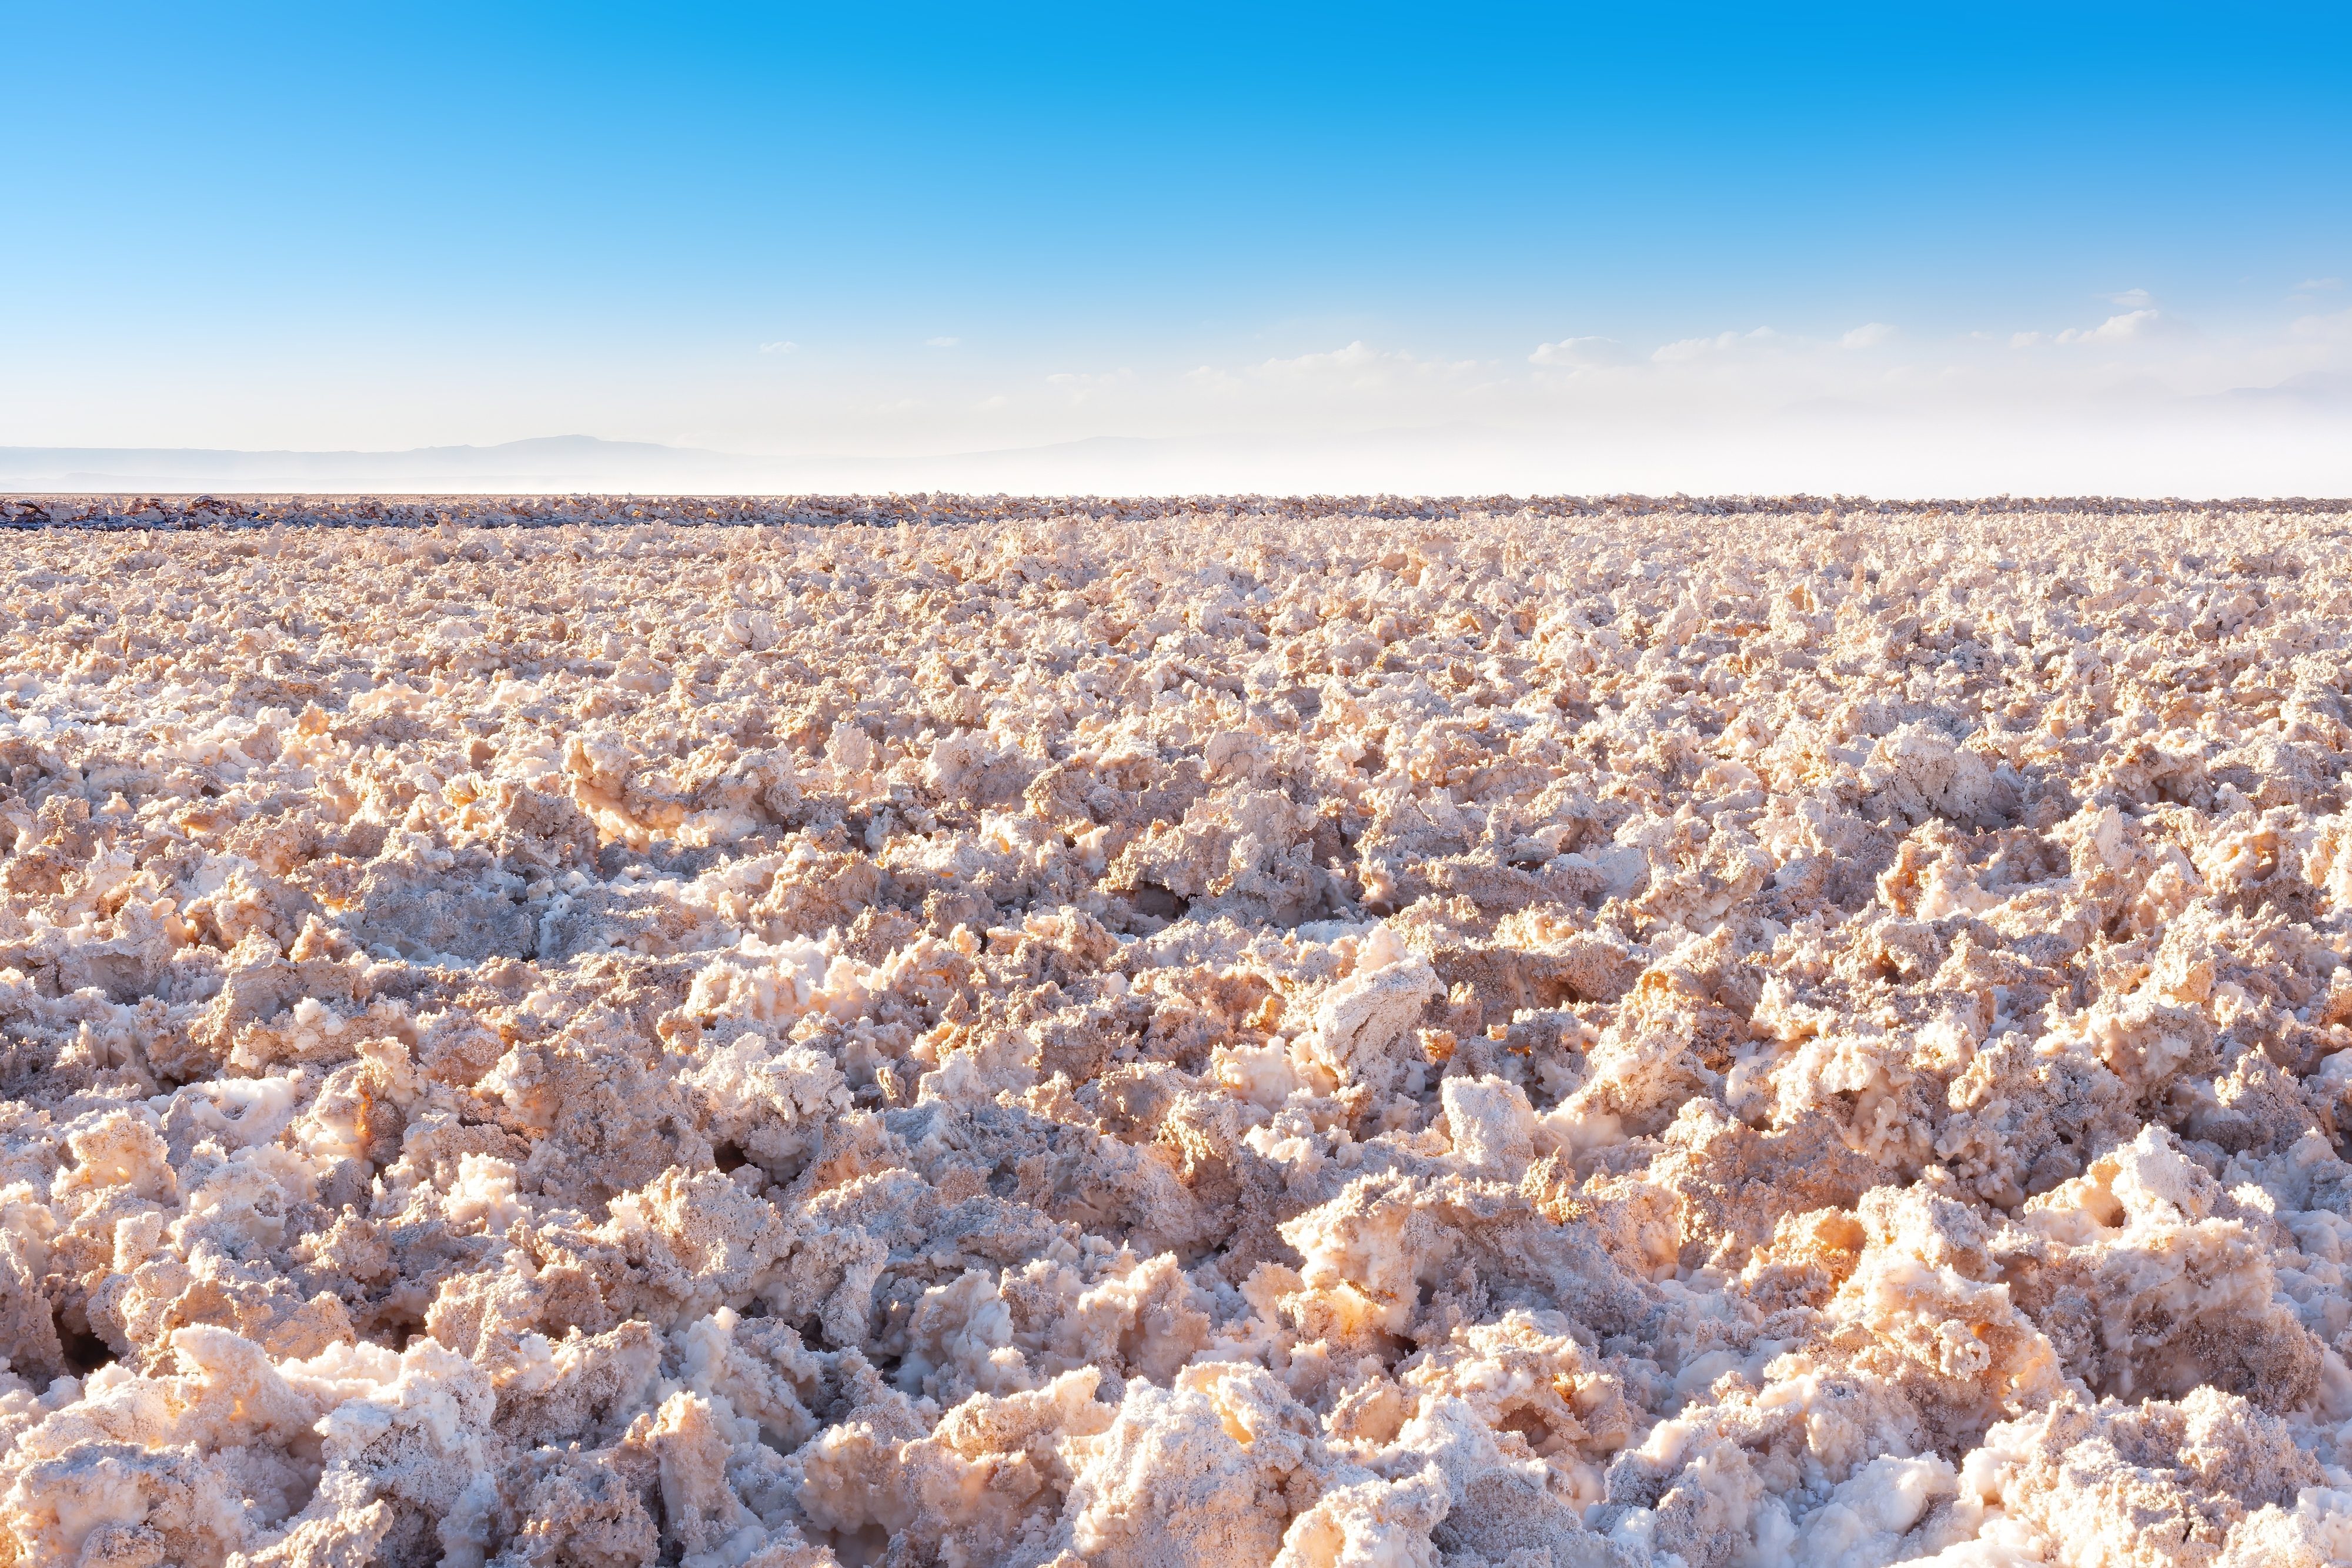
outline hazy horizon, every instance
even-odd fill
[[[1033,495],[1391,494],[1395,495],[1850,495],[1897,499],[2050,495],[2205,497],[2341,495],[2352,482],[2328,444],[2325,418],[2304,411],[2232,410],[2240,438],[2218,455],[2176,426],[2114,427],[2105,451],[2085,451],[2079,430],[1884,430],[1874,448],[1849,445],[1843,462],[1824,463],[1782,422],[1692,447],[1670,435],[1583,433],[1584,441],[1466,425],[1312,436],[1166,437],[1096,436],[1034,447],[893,457],[849,455],[773,457],[566,434],[494,444],[316,452],[183,448],[0,448],[0,494],[751,494],[919,492]],[[2000,485],[1985,484],[1981,453],[1998,448]]]

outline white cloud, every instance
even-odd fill
[[[2135,311],[2143,310],[2154,304],[2153,297],[2145,288],[2133,288],[2125,291],[2099,296],[2115,304]]]
[[[2336,288],[2342,287],[2342,279],[2332,277],[2305,279],[2296,286],[2298,290],[2306,291],[2314,291]]]
[[[1558,341],[1542,343],[1528,357],[1528,362],[1544,367],[1586,369],[1628,365],[1637,358],[1623,343],[1604,336],[1568,337]]]
[[[2144,341],[2156,338],[2185,335],[2193,330],[2177,318],[2153,308],[2141,308],[2109,318],[2095,329],[2068,329],[2057,334],[2053,341],[2069,345],[2095,344],[2116,344]]]
[[[1840,340],[1841,346],[1847,349],[1863,349],[1881,346],[1894,340],[1897,335],[1897,329],[1890,324],[1872,322],[1845,332]]]
[[[950,349],[958,346],[961,341],[961,338],[950,336],[940,336],[925,340],[925,346],[940,349]]]
[[[1385,354],[1357,340],[1340,349],[1318,353],[1312,352],[1286,359],[1271,358],[1248,368],[1246,373],[1265,378],[1299,379],[1337,373],[1351,377],[1377,371],[1387,362],[1412,363],[1411,355]]]
[[[1650,356],[1653,361],[1663,364],[1688,361],[1703,358],[1769,346],[1783,336],[1768,327],[1760,327],[1746,334],[1726,331],[1714,336],[1679,340],[1659,347]]]
[[[764,354],[789,354],[796,351],[798,345],[792,340],[777,340],[759,344],[759,351]]]
[[[2020,331],[2012,334],[2009,340],[2010,347],[2016,349],[2029,348],[2042,343],[2044,340],[2043,334],[2034,331]]]
[[[1328,391],[1379,392],[1462,380],[1478,368],[1475,361],[1447,361],[1421,359],[1408,352],[1380,350],[1359,340],[1339,349],[1286,358],[1272,358],[1244,367],[1238,374],[1204,366],[1188,375],[1185,381],[1229,391],[1247,385],[1324,388]]]

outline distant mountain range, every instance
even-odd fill
[[[1265,485],[1299,460],[1328,460],[1334,473],[1364,472],[1370,487],[1398,489],[1397,455],[1414,446],[1452,459],[1500,434],[1455,425],[1440,429],[1306,439],[1265,436],[1171,438],[1099,437],[1047,446],[907,458],[764,457],[575,435],[536,438],[487,446],[435,446],[395,452],[253,452],[182,448],[0,447],[0,493],[333,494],[534,493],[754,494],[915,492],[943,489],[970,493],[1198,493],[1213,478],[1226,490]],[[1385,485],[1364,464],[1384,456]]]
[[[402,492],[676,488],[701,480],[725,479],[729,489],[784,465],[774,460],[580,435],[527,439],[489,446],[434,446],[394,452],[236,451],[184,448],[71,448],[0,447],[0,489],[58,491]]]

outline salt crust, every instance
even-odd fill
[[[2352,1085],[2346,518],[2333,507],[1335,503],[1023,507],[920,497],[863,510],[898,527],[677,528],[604,504],[614,527],[16,534],[0,639],[0,1560],[47,1565],[1124,1563],[2072,1565],[2352,1562],[2352,1175],[2337,1131]],[[12,503],[16,521],[251,522],[268,507]],[[345,522],[386,507],[312,501],[273,514]],[[512,514],[557,524],[596,505],[537,502]]]

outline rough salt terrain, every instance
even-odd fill
[[[0,1563],[113,1568],[908,1564],[1716,1565],[2305,1564],[2352,1560],[2352,821],[2347,793],[2352,517],[2343,504],[1239,501],[1029,504],[922,497],[893,501],[6,502],[0,622]]]

